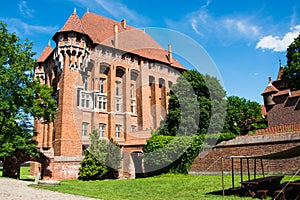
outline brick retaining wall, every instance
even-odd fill
[[[224,172],[231,172],[231,156],[248,156],[261,155],[273,153],[281,151],[300,145],[300,132],[293,133],[287,133],[264,135],[242,136],[230,141],[221,143],[210,150],[205,150],[200,153],[194,161],[191,167],[190,173],[221,173],[221,157],[225,158],[224,159]],[[276,160],[263,160],[264,168],[265,173],[293,174],[300,168],[300,157],[295,157],[295,158]],[[240,172],[240,159],[234,159],[234,168],[235,172]],[[247,173],[247,163],[246,159],[243,159],[243,171]],[[254,160],[249,160],[250,169],[253,174],[254,167]],[[257,173],[262,171],[260,163],[260,160],[257,160]]]

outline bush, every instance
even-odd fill
[[[144,160],[145,168],[146,172],[152,172],[147,175],[156,175],[164,173],[177,173],[188,174],[190,166],[199,152],[202,146],[203,142],[203,136],[182,136],[178,137],[172,136],[155,135],[148,140],[144,148]]]
[[[81,166],[79,169],[79,175],[78,179],[83,180],[98,180],[103,179],[107,172],[109,171],[107,167],[93,156],[88,150],[85,150],[84,153],[85,157],[84,158],[80,164]]]
[[[91,143],[90,147],[84,152],[85,156],[81,163],[81,166],[79,170],[79,179],[84,180],[95,180],[107,178],[114,178],[116,170],[120,168],[120,164],[122,159],[121,151],[119,145],[111,139],[110,141],[104,140],[106,139],[99,140],[98,131],[94,130],[90,135]],[[108,177],[111,175],[112,177]]]

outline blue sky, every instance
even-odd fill
[[[39,55],[52,37],[64,24],[75,8],[80,17],[85,13],[87,8],[92,12],[119,21],[125,18],[128,24],[139,28],[148,27],[162,28],[177,31],[201,45],[215,63],[221,75],[228,96],[235,95],[261,103],[263,102],[260,95],[267,84],[268,77],[276,78],[279,67],[279,58],[284,66],[286,62],[286,49],[300,31],[300,1],[288,0],[283,1],[275,0],[196,0],[184,1],[154,0],[150,1],[122,0],[107,1],[101,0],[18,0],[11,1],[0,0],[0,20],[7,24],[9,32],[16,32],[22,40],[26,38],[33,41],[34,45],[33,50]]]

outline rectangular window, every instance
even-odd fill
[[[87,133],[88,123],[87,122],[83,122],[82,125],[82,137],[87,137]]]
[[[101,110],[106,110],[107,106],[107,97],[104,95],[99,95],[98,98],[97,102],[98,100],[98,108]]]
[[[131,127],[131,132],[135,132],[136,131],[136,127],[137,126],[133,125]]]
[[[81,91],[81,107],[84,108],[92,108],[93,106],[93,100],[92,93],[89,93]]]
[[[134,114],[136,113],[136,100],[135,99],[131,99],[131,113]]]
[[[120,89],[121,82],[117,81],[116,84],[116,89],[115,87],[116,91],[114,92],[116,92],[116,96],[121,96]]]
[[[134,98],[134,84],[131,84],[130,87],[130,98]]]
[[[102,79],[101,77],[100,82],[100,93],[102,93],[103,95],[104,91],[104,87],[105,79]]]
[[[121,131],[122,125],[118,124],[116,126],[116,131],[115,135],[116,133],[116,138],[120,138],[121,136]]]
[[[101,123],[99,125],[99,138],[104,138],[105,136],[105,124]]]
[[[116,99],[116,112],[121,112],[121,101],[122,99],[118,97]]]
[[[88,78],[86,77],[84,77],[84,90],[86,90],[87,92],[88,88]]]

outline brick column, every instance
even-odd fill
[[[130,131],[131,125],[131,100],[130,95],[131,71],[128,69],[126,69],[125,78],[125,90],[123,92],[123,97],[125,101],[125,105],[124,110],[125,114],[124,119],[124,139],[127,140],[127,135]]]
[[[108,134],[108,138],[115,138],[115,134],[114,136],[115,130],[115,116],[114,112],[116,111],[115,104],[116,103],[115,98],[115,86],[116,70],[116,66],[112,64],[110,68],[108,76],[107,81],[108,88],[110,88],[107,92],[107,100],[108,122],[107,126]]]
[[[142,60],[140,67],[140,74],[138,78],[137,93],[138,93],[137,96],[138,102],[140,106],[138,106],[138,113],[140,113],[139,124],[139,125],[143,131],[144,130],[149,129],[151,126],[150,113],[151,115],[151,92],[149,89],[149,72],[148,65],[147,65],[144,67],[142,63],[144,62]]]
[[[65,54],[64,66],[59,86],[60,86],[59,99],[59,103],[58,107],[57,116],[56,133],[56,137],[54,143],[54,148],[55,156],[82,156],[81,134],[77,132],[76,125],[74,118],[74,113],[73,109],[75,99],[74,98],[74,94],[76,94],[75,83],[77,77],[78,79],[79,73],[76,71],[70,70],[69,61],[69,56],[67,52]]]

